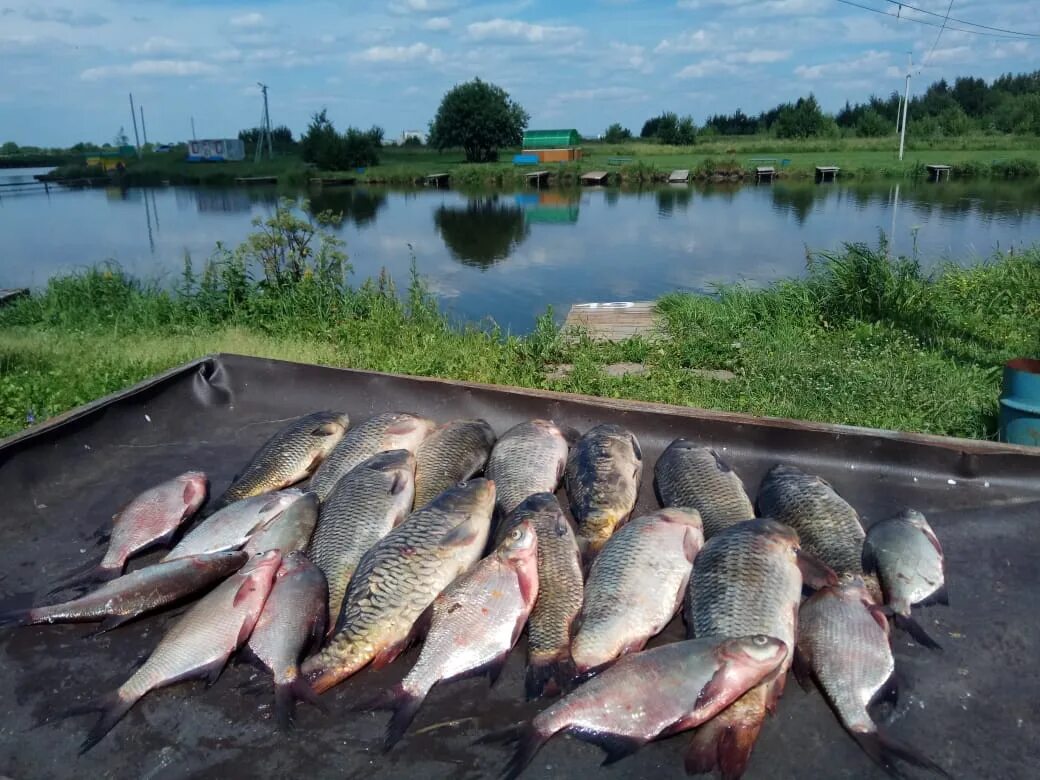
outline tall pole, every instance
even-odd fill
[[[906,78],[905,94],[903,102],[902,124],[900,134],[899,161],[903,160],[907,122],[910,85],[912,62],[912,54],[908,54],[908,68]]]
[[[265,130],[267,139],[268,153],[269,159],[273,159],[271,126],[268,105],[268,96],[267,92],[268,88],[265,84],[263,87],[264,110],[265,124]]]
[[[137,117],[132,94],[130,92],[129,98],[135,136],[135,141],[138,158],[141,156],[140,139],[138,134]]]
[[[197,140],[195,126],[194,118],[192,115],[190,118],[192,133],[192,140]]]
[[[254,156],[254,161],[258,161],[262,158],[264,145],[266,140],[269,159],[273,159],[273,155],[270,122],[268,106],[268,88],[266,84],[258,82],[260,88],[263,96],[263,109],[261,117],[260,135],[257,140],[257,144]]]
[[[144,139],[144,144],[147,145],[148,141],[143,109],[143,105],[138,107],[140,113],[142,134]]]

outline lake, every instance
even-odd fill
[[[815,184],[808,182],[753,185],[693,184],[633,190],[609,188],[471,193],[440,189],[393,189],[363,186],[332,188],[310,193],[313,208],[341,211],[345,218],[339,230],[359,280],[385,269],[404,284],[412,258],[448,311],[456,317],[486,322],[488,317],[514,332],[526,331],[549,304],[560,318],[574,302],[651,299],[671,290],[711,291],[717,283],[744,282],[756,286],[804,273],[806,250],[838,249],[844,241],[876,242],[880,231],[891,234],[896,252],[916,252],[927,267],[949,258],[970,263],[1000,251],[1040,242],[1040,182],[980,182]],[[251,231],[250,219],[272,213],[280,195],[307,196],[305,192],[280,192],[274,187],[230,188],[178,187],[74,190],[0,187],[0,287],[38,287],[54,274],[111,259],[138,277],[173,285],[189,253],[197,270],[218,241],[233,245]],[[0,169],[0,183],[14,177],[28,181],[36,171]]]

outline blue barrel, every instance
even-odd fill
[[[1005,366],[1003,376],[1003,387],[1000,404],[999,436],[1001,441],[1032,446],[1040,446],[1040,360],[1027,358],[1018,358],[1008,362]]]

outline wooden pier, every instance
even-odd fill
[[[607,171],[591,171],[581,174],[581,180],[582,184],[597,185],[608,185],[610,173]]]
[[[528,184],[533,184],[539,188],[544,184],[548,184],[549,170],[539,170],[537,171],[528,172],[524,174],[525,182]]]
[[[952,169],[951,165],[939,164],[927,164],[926,167],[930,179],[939,182],[945,176],[947,180],[949,179]]]
[[[29,295],[29,290],[26,288],[0,288],[0,306],[11,302],[19,298]]]
[[[776,169],[772,166],[757,166],[755,170],[756,182],[761,181],[772,181],[776,175]]]
[[[636,336],[650,337],[658,334],[660,322],[653,301],[581,303],[573,305],[569,311],[564,324],[564,328],[581,328],[594,340],[619,341]]]
[[[255,176],[251,177],[238,177],[234,180],[236,184],[254,185],[255,184],[277,184],[277,176]]]
[[[837,166],[815,166],[815,176],[816,180],[822,182],[835,180],[841,169]]]
[[[445,187],[449,186],[450,182],[450,174],[446,172],[441,173],[435,173],[424,176],[424,183],[426,186]]]
[[[328,186],[344,186],[356,184],[357,177],[343,176],[345,177],[314,177],[309,180],[311,186],[327,187]]]
[[[668,177],[668,183],[684,183],[688,182],[690,175],[690,171],[687,169],[678,169],[671,172]]]

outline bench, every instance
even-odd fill
[[[777,163],[779,158],[772,157],[753,157],[748,159],[750,163]]]
[[[613,166],[618,166],[632,162],[634,158],[629,156],[616,156],[608,158],[607,164]]]

